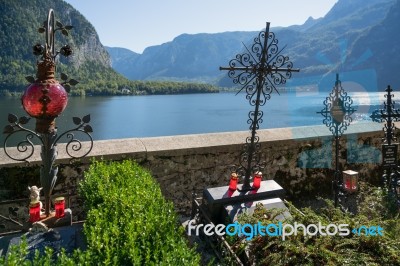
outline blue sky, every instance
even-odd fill
[[[98,0],[94,1],[84,0],[64,0],[74,7],[89,20],[96,29],[103,45],[114,47],[124,47],[140,54],[146,47],[160,44],[171,41],[177,36],[184,33],[194,34],[199,33],[214,33],[228,31],[257,31],[262,29],[267,21],[271,22],[271,26],[287,26],[297,24],[303,24],[309,16],[316,18],[323,17],[338,0],[254,0],[250,1],[228,0],[131,0]]]

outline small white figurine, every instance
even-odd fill
[[[39,221],[34,223],[33,223],[31,228],[29,229],[29,233],[34,234],[40,233],[44,233],[49,231],[52,229],[50,229],[43,223]]]
[[[31,202],[34,201],[39,201],[40,205],[40,209],[42,210],[43,206],[42,202],[40,200],[40,192],[42,189],[43,188],[39,188],[36,186],[31,186],[33,187],[28,186],[28,188],[30,191],[30,198]]]

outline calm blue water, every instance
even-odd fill
[[[244,94],[235,95],[234,93],[220,93],[218,94],[162,95],[150,96],[130,96],[70,98],[67,108],[57,120],[59,133],[73,127],[72,117],[91,114],[91,124],[94,130],[93,136],[95,140],[121,138],[144,137],[233,131],[248,130],[249,126],[247,122],[249,111],[254,109],[245,98]],[[263,122],[259,128],[274,128],[313,125],[322,125],[322,115],[315,113],[323,108],[323,101],[327,95],[313,92],[292,93],[283,93],[279,95],[274,92],[271,98],[261,109],[264,113]],[[354,99],[354,105],[358,110],[353,116],[355,121],[370,121],[369,114],[384,102],[383,93],[374,93],[356,93],[348,94]],[[18,99],[0,98],[0,130],[7,124],[7,114],[11,112],[19,116],[26,115]],[[3,146],[4,137],[3,134],[0,138],[0,145]],[[27,125],[34,129],[34,120]],[[399,95],[395,95],[395,99],[399,99]]]

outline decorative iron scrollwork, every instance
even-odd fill
[[[239,165],[233,170],[244,177],[244,181],[242,190],[251,190],[250,183],[251,174],[261,170],[265,167],[265,163],[260,163],[259,148],[260,150],[259,137],[255,134],[263,120],[263,113],[260,109],[271,97],[273,90],[279,93],[275,86],[285,84],[287,79],[291,78],[293,72],[299,72],[299,69],[293,69],[293,64],[288,57],[280,54],[284,49],[279,50],[278,43],[274,33],[269,31],[270,23],[267,22],[265,30],[260,32],[254,41],[250,49],[245,45],[246,52],[239,54],[229,62],[229,67],[220,67],[220,70],[227,70],[229,78],[233,79],[233,83],[242,86],[237,94],[243,91],[246,93],[246,99],[249,101],[250,105],[255,107],[254,111],[249,112],[247,123],[250,124],[251,136],[246,138],[246,143],[243,151],[240,156]]]
[[[372,121],[381,123],[386,122],[383,128],[384,133],[385,137],[381,139],[383,142],[391,146],[392,142],[397,140],[395,133],[396,127],[394,123],[400,121],[400,109],[395,108],[395,101],[393,101],[394,94],[392,94],[393,91],[389,85],[385,91],[387,92],[385,95],[386,100],[384,103],[384,108],[380,109],[374,110],[371,116]],[[382,178],[382,183],[388,187],[390,195],[392,195],[397,201],[397,203],[400,207],[400,168],[398,165],[395,167],[389,167],[385,169]],[[396,162],[397,164],[397,157]]]
[[[342,88],[341,83],[337,75],[337,80],[335,86],[323,103],[325,107],[320,113],[323,117],[323,123],[327,126],[334,136],[342,136],[345,131],[352,121],[351,115],[355,112],[355,109],[351,107],[353,101],[346,91]]]
[[[41,141],[40,135],[33,131],[22,126],[26,124],[30,121],[30,118],[23,116],[19,118],[13,114],[8,114],[8,122],[11,124],[4,126],[3,133],[7,135],[4,141],[4,150],[7,156],[12,159],[18,161],[23,161],[28,162],[28,160],[34,153],[34,145],[32,139],[35,137]],[[24,133],[22,132],[26,132],[25,139],[17,143],[16,147],[18,154],[22,157],[16,157],[16,155],[11,154],[7,145],[10,138],[14,135],[20,133]]]
[[[10,124],[5,126],[3,133],[7,135],[4,141],[4,150],[7,156],[13,160],[29,162],[28,160],[34,154],[35,146],[32,141],[33,138],[37,138],[41,143],[43,145],[49,145],[50,149],[54,148],[62,137],[66,136],[69,140],[66,145],[66,153],[72,158],[76,159],[84,157],[91,152],[93,145],[93,139],[91,135],[93,131],[92,127],[88,124],[90,121],[90,115],[87,115],[82,118],[74,117],[73,122],[78,126],[54,137],[51,141],[44,137],[44,135],[24,127],[23,125],[29,123],[30,118],[23,116],[19,118],[12,114],[8,114],[8,120]],[[21,132],[25,132],[27,133],[24,140],[20,141],[16,146],[17,153],[22,155],[22,157],[18,157],[9,151],[10,148],[8,142],[13,135]],[[82,148],[82,142],[76,138],[73,132],[81,132],[88,136],[89,140],[89,146],[87,151],[79,155],[75,155],[74,153],[79,152]]]
[[[65,132],[58,137],[57,136],[56,142],[64,136],[66,136],[69,140],[66,145],[66,153],[72,158],[77,159],[82,158],[89,154],[93,147],[93,139],[90,133],[94,132],[93,131],[92,127],[88,124],[90,121],[90,115],[85,115],[82,119],[78,117],[73,117],[73,121],[76,126],[77,124],[77,127],[69,130]],[[88,136],[90,145],[89,146],[88,150],[82,154],[78,155],[74,155],[74,153],[78,153],[82,148],[82,142],[76,138],[73,132],[81,132]]]
[[[339,151],[341,147],[339,142],[340,138],[347,129],[352,121],[351,115],[356,111],[351,105],[353,104],[353,100],[342,87],[339,79],[339,75],[337,73],[336,78],[335,86],[326,98],[323,103],[325,107],[320,112],[316,112],[323,116],[323,122],[329,129],[333,135],[335,139],[335,166],[334,181],[332,182],[334,194],[335,202],[335,207],[337,207],[340,199],[340,197],[344,195],[342,187],[342,175],[339,169]]]
[[[394,96],[393,91],[389,85],[386,90],[387,94],[385,94],[386,101],[384,103],[384,108],[380,109],[374,110],[371,116],[372,121],[381,123],[386,122],[383,128],[385,134],[385,138],[382,138],[383,142],[390,144],[397,139],[394,133],[396,129],[394,122],[400,121],[400,109],[394,107],[396,103],[392,99]]]

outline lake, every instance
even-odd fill
[[[70,97],[67,108],[57,120],[57,125],[60,133],[73,127],[72,116],[82,117],[87,114],[91,114],[91,125],[94,130],[92,137],[96,140],[141,137],[163,136],[187,134],[236,131],[249,130],[247,122],[249,111],[254,109],[245,98],[245,94],[224,93],[212,94],[161,95],[147,96],[124,96],[102,97]],[[271,98],[261,109],[264,113],[263,122],[260,126],[261,129],[314,125],[322,125],[322,115],[315,113],[324,108],[323,101],[328,93],[308,92],[290,92],[278,94],[274,92]],[[384,100],[384,93],[356,93],[348,93],[353,99],[357,112],[352,116],[356,122],[371,121],[369,116],[372,111],[382,105]],[[20,117],[26,114],[22,108],[19,99],[11,98],[0,98],[0,125],[2,130],[7,123],[7,113],[13,113]],[[4,135],[0,135],[0,143],[3,147]],[[34,121],[30,121],[28,126],[34,129]],[[398,95],[393,99],[398,99]]]

